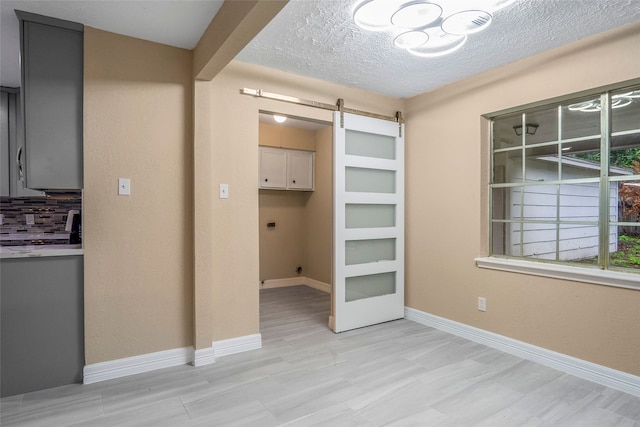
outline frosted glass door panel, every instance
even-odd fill
[[[367,298],[393,294],[396,292],[396,281],[395,272],[390,272],[371,275],[350,277],[345,279],[345,301],[349,302]]]
[[[396,145],[394,137],[350,130],[346,130],[346,143],[345,150],[347,155],[352,155],[377,158],[394,160],[396,157]]]
[[[387,170],[347,167],[345,173],[345,188],[346,192],[381,193],[395,193],[395,171]]]
[[[402,125],[396,122],[346,113],[334,112],[333,182],[334,210],[332,315],[328,323],[335,333],[398,319],[404,317],[404,143]]]
[[[345,228],[349,229],[360,228],[370,228],[391,227],[395,227],[395,205],[352,204],[345,204]]]
[[[345,242],[345,264],[350,265],[372,263],[383,261],[390,261],[396,259],[396,239],[392,238],[388,239],[354,240]]]

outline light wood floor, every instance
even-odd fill
[[[215,364],[198,368],[183,366],[90,385],[73,385],[6,398],[1,401],[1,426],[122,426],[135,425],[170,426],[379,426],[383,425],[404,426],[640,426],[640,399],[406,320],[402,320],[335,335],[326,326],[329,310],[329,296],[315,289],[300,287],[261,290],[261,317],[262,349],[217,359]]]

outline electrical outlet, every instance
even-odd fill
[[[219,184],[219,198],[221,199],[225,199],[229,198],[229,185],[227,184]]]
[[[131,189],[130,179],[126,178],[119,178],[118,183],[118,194],[121,195],[130,195]]]
[[[481,311],[485,312],[486,310],[486,298],[482,297],[478,297],[477,306],[478,310]]]
[[[34,214],[26,214],[25,217],[26,225],[34,225],[35,223],[35,219]]]

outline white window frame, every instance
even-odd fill
[[[556,261],[548,261],[531,258],[491,254],[492,248],[492,214],[493,208],[491,199],[492,187],[491,179],[487,179],[487,185],[488,191],[485,198],[487,219],[485,233],[488,238],[484,243],[487,256],[475,258],[476,265],[480,268],[504,271],[601,285],[640,290],[640,272],[605,269],[601,266],[581,266],[575,263]],[[609,93],[630,86],[640,85],[640,79],[634,80],[542,102],[490,114],[484,116],[489,122],[498,117],[519,112],[523,112],[539,107],[570,103],[572,99],[576,99],[591,96],[606,95],[601,99],[610,99]],[[608,148],[610,135],[609,119],[603,121],[604,126],[601,130],[602,139],[606,140],[604,144]],[[489,171],[493,170],[494,153],[493,148],[493,134],[489,138]],[[606,155],[602,152],[603,162],[608,163],[608,149]],[[639,179],[636,174],[627,179]],[[608,230],[608,218],[605,227],[600,230]],[[606,179],[610,179],[608,171],[605,171]]]

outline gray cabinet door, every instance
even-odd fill
[[[21,166],[23,141],[22,133],[20,123],[21,112],[19,98],[19,89],[15,88],[5,88],[2,90],[3,98],[3,115],[2,130],[3,136],[2,147],[2,160],[0,164],[2,168],[2,178],[3,182],[2,193],[3,196],[19,197],[30,197],[45,196],[43,192],[29,189],[25,187],[24,176],[24,171]],[[5,117],[5,106],[4,101],[6,95],[7,101],[7,109],[8,117]],[[9,185],[9,194],[5,193],[5,185]],[[5,151],[5,137],[8,138],[8,146]],[[5,156],[8,152],[8,157],[5,162]],[[5,118],[7,119],[6,128],[5,127]]]
[[[0,109],[1,113],[0,118],[0,196],[10,196],[9,166],[10,162],[9,139],[9,104],[8,100],[9,96],[6,92],[2,91],[0,94]]]
[[[46,257],[3,259],[0,262],[0,367],[2,374],[0,378],[0,393],[2,397],[69,384],[82,382],[84,363],[84,317],[83,256],[61,256],[57,257]]]
[[[23,12],[15,11],[20,20],[22,72],[22,101],[24,129],[24,164],[26,186],[33,189],[54,190],[73,190],[82,188],[83,94],[83,25]]]

